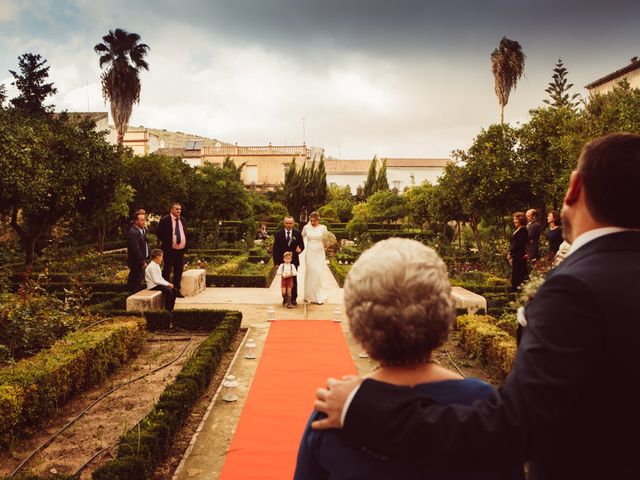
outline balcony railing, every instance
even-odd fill
[[[267,146],[223,146],[217,147],[205,146],[202,150],[202,155],[206,157],[211,156],[277,156],[301,157],[310,158],[311,154],[311,150],[305,146],[275,146],[269,145]]]

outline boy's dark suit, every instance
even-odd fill
[[[290,235],[290,241],[287,240],[287,233],[285,229],[281,229],[274,235],[273,256],[274,266],[283,263],[283,254],[288,251],[292,252],[292,262],[298,269],[300,265],[299,255],[295,248],[299,247],[302,252],[305,248],[301,233],[297,229],[292,229]],[[297,304],[297,277],[293,276],[292,299],[292,304]]]
[[[127,288],[132,293],[136,293],[141,289],[140,285],[144,277],[144,265],[148,256],[149,251],[145,236],[135,225],[129,229],[127,236],[127,264],[130,270],[127,282]]]
[[[402,458],[409,462],[475,469],[479,466],[524,460],[529,460],[531,480],[638,478],[637,437],[640,427],[640,411],[637,404],[638,373],[637,354],[640,343],[640,231],[627,231],[602,236],[582,246],[550,273],[526,309],[526,321],[513,370],[502,389],[486,401],[477,402],[473,407],[435,406],[432,400],[416,395],[409,387],[403,392],[388,392],[382,383],[364,380],[348,410],[342,435],[345,442],[359,450]]]
[[[187,248],[189,239],[186,224],[182,216],[178,219],[180,220],[186,241],[186,245],[184,249],[175,249],[172,247],[174,238],[173,230],[174,230],[172,214],[167,214],[160,219],[156,232],[157,238],[161,245],[163,252],[163,257],[164,264],[162,272],[162,276],[168,281],[174,284],[176,290],[180,291],[181,279],[184,267],[184,254]],[[172,269],[173,271],[173,282],[170,278]]]

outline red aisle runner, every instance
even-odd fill
[[[264,479],[289,479],[293,476],[298,446],[306,423],[311,413],[316,389],[324,384],[328,376],[339,377],[344,374],[357,373],[339,324],[329,321],[280,320],[271,324],[261,358],[234,436],[232,440],[220,478],[225,480]]]

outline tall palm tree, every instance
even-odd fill
[[[491,61],[495,84],[495,92],[498,98],[501,111],[500,118],[501,125],[504,125],[504,108],[507,104],[511,90],[515,87],[518,81],[524,73],[525,57],[520,44],[516,41],[503,37],[500,42],[499,47],[495,49],[491,55]]]
[[[95,44],[94,51],[100,56],[99,61],[100,68],[105,68],[102,74],[102,90],[104,98],[109,101],[113,120],[117,131],[117,138],[118,144],[122,144],[134,103],[139,103],[141,86],[138,72],[142,69],[149,70],[149,65],[144,59],[149,49],[148,45],[139,42],[140,36],[135,33],[130,33],[123,29],[116,28],[103,37],[103,43]]]

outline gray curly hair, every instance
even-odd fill
[[[414,240],[392,238],[379,242],[363,253],[350,270],[344,285],[344,300],[351,333],[373,359],[383,362],[408,363],[429,357],[432,351],[446,341],[455,317],[455,308],[445,264],[434,250]]]

